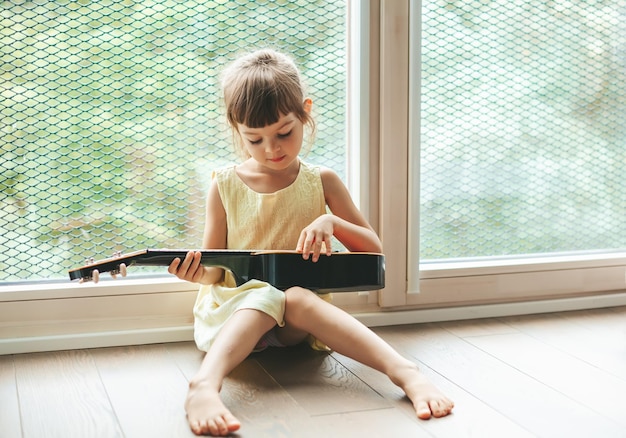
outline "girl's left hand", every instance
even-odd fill
[[[331,239],[334,233],[334,216],[330,214],[324,214],[316,219],[310,224],[302,230],[297,245],[296,250],[302,253],[305,260],[312,256],[312,261],[316,262],[318,259],[323,250],[327,256],[331,254]]]

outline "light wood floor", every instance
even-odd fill
[[[454,414],[443,419],[416,421],[410,404],[385,377],[338,354],[315,353],[307,348],[274,349],[251,356],[234,371],[224,384],[223,399],[243,424],[237,436],[246,437],[554,437],[626,437],[626,307],[564,313],[376,328],[376,332],[419,365],[456,403]],[[191,437],[183,408],[187,384],[203,357],[190,342],[155,345],[0,356],[0,436],[5,438],[22,437]]]

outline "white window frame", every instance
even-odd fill
[[[382,238],[386,257],[386,288],[381,292],[335,294],[335,303],[369,325],[379,325],[480,317],[620,305],[626,305],[626,253],[573,254],[522,259],[518,258],[418,263],[419,229],[410,225],[419,222],[419,62],[409,56],[418,40],[421,2],[408,0],[349,0],[350,29],[349,104],[348,112],[350,149],[348,183],[361,208]],[[0,286],[0,354],[62,349],[192,340],[192,309],[198,287],[171,277],[135,278],[84,285],[62,282]]]
[[[433,263],[419,263],[419,151],[420,145],[419,94],[420,72],[419,58],[411,54],[418,53],[421,23],[421,1],[380,0],[381,45],[380,122],[380,207],[381,217],[380,230],[388,260],[387,271],[393,278],[380,300],[380,307],[410,309],[459,308],[448,313],[456,318],[473,316],[491,316],[499,314],[520,313],[626,304],[626,252],[561,254],[522,258],[487,258],[472,261],[456,260]],[[497,307],[485,308],[478,312],[465,306],[497,305]],[[407,157],[408,169],[404,168],[398,157]],[[403,96],[410,97],[408,103],[402,100]],[[404,69],[409,71],[405,80]]]

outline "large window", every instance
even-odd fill
[[[422,2],[421,69],[421,144],[420,259],[427,260],[572,252],[609,251],[626,248],[626,9],[624,1],[533,1],[515,2],[498,0],[486,2]]]
[[[276,47],[293,55],[303,72],[309,86],[318,127],[315,145],[307,160],[328,166],[345,176],[346,6],[334,0],[277,2],[265,1],[45,1],[31,2],[3,2],[0,24],[0,268],[0,282],[67,278],[67,269],[82,265],[86,257],[105,257],[116,251],[127,251],[151,247],[198,247],[201,243],[205,192],[213,169],[238,159],[232,153],[230,134],[223,123],[218,80],[220,68],[241,51],[262,46]]]
[[[352,1],[363,29],[347,48],[346,3],[337,1],[243,2],[168,2],[70,1],[4,2],[0,24],[0,76],[0,282],[65,279],[67,269],[83,263],[85,257],[148,247],[196,247],[201,241],[204,195],[212,169],[238,159],[231,152],[231,137],[222,120],[217,81],[221,67],[243,49],[271,45],[293,53],[308,82],[318,123],[317,143],[307,160],[330,166],[346,179],[346,53],[358,54],[351,65],[367,84],[354,84],[363,104],[348,110],[362,112],[357,128],[361,133],[361,201],[385,241],[390,281],[385,297],[404,292],[405,272],[392,272],[400,264],[415,269],[419,262],[588,251],[602,252],[626,248],[626,180],[623,176],[626,152],[626,29],[623,2],[515,2]],[[421,166],[408,169],[408,178],[419,178],[420,191],[403,194],[408,182],[403,170],[407,131],[420,127],[418,146]],[[403,126],[408,95],[420,102],[417,122]],[[419,203],[419,223],[405,223],[410,202]],[[420,236],[420,253],[404,246],[416,231]],[[405,81],[405,64],[418,61],[418,73]],[[408,27],[407,10],[419,17]],[[390,305],[404,305],[402,297]]]
[[[251,2],[45,1],[4,3],[0,21],[1,57],[0,108],[0,352],[84,347],[190,339],[196,287],[173,278],[147,278],[139,276],[89,287],[68,284],[66,270],[83,262],[83,258],[137,247],[196,246],[200,241],[205,191],[213,168],[235,160],[221,116],[217,80],[220,68],[240,50],[261,45],[277,46],[294,54],[310,85],[319,130],[315,148],[307,159],[333,168],[348,182],[364,212],[382,237],[386,259],[386,286],[383,292],[335,294],[335,303],[373,325],[624,304],[624,267],[626,263],[626,127],[626,11],[623,1],[446,2],[402,0]]]

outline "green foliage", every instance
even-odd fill
[[[105,257],[117,250],[129,251],[147,247],[198,247],[201,243],[205,193],[212,170],[238,159],[232,154],[230,133],[223,124],[219,96],[218,78],[221,67],[243,50],[268,45],[291,52],[309,80],[326,130],[315,147],[322,162],[342,174],[345,151],[343,116],[345,101],[345,4],[332,1],[248,2],[244,1],[80,1],[4,2],[0,31],[2,57],[0,63],[2,136],[0,140],[0,281],[67,277],[66,270],[83,264],[85,257]]]
[[[624,170],[626,159],[626,31],[623,1],[519,2],[497,0],[486,2],[424,2],[422,53],[421,230],[420,258],[431,259],[597,250],[613,250],[626,248],[626,180]]]

